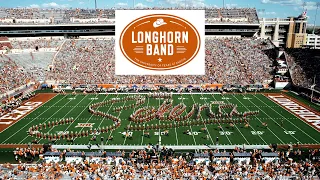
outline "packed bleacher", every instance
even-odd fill
[[[78,9],[80,8],[72,9],[50,9],[28,8],[0,8],[0,17],[2,17],[0,24],[61,24],[84,23],[99,23],[114,24],[115,12],[115,8],[109,9]],[[209,7],[205,8],[197,7],[188,7],[184,8],[180,7],[167,8],[159,7],[145,7],[141,8],[134,8],[137,9],[157,10],[166,9],[176,10],[183,9],[204,9],[205,13],[206,23],[210,24],[215,23],[224,23],[235,24],[244,23],[255,24],[259,23],[256,9],[252,8],[217,8]],[[116,8],[119,9],[132,9],[130,8]]]
[[[62,38],[40,38],[42,37],[35,39],[24,39],[22,40],[14,39],[10,41],[12,48],[17,49],[24,49],[49,48],[57,48],[62,44],[64,39]]]
[[[253,84],[261,84],[266,80],[272,79],[270,73],[273,60],[266,54],[264,50],[274,48],[270,41],[250,38],[246,39],[234,38],[222,39],[206,38],[206,76],[142,76],[115,76],[114,63],[114,39],[100,40],[68,40],[60,50],[54,61],[54,70],[48,73],[47,79],[52,80],[58,80],[73,84],[85,84],[116,83],[125,84],[136,83],[140,84],[145,83],[154,84],[158,83],[169,84],[193,84],[210,83],[214,84],[218,83],[235,85],[236,84],[244,85]]]
[[[26,71],[22,68],[17,65],[11,58],[4,54],[0,54],[0,75],[1,73],[0,80],[0,94],[3,94],[13,89],[27,84],[27,82],[33,79],[33,77],[31,73]]]
[[[315,84],[316,84],[315,88],[319,90],[320,88],[320,70],[319,72],[320,66],[320,61],[319,50],[311,49],[286,49],[286,60],[289,66],[289,69],[293,83],[297,86],[308,88],[310,88],[314,83],[314,77],[316,77],[316,79]]]
[[[240,24],[244,23],[253,24],[258,24],[259,22],[256,9],[252,8],[231,8],[229,9],[206,9],[206,23],[209,24],[219,23],[219,24],[223,23],[228,24]]]
[[[33,52],[29,53],[21,53],[9,54],[6,56],[16,63],[16,65],[22,69],[30,74],[32,78],[38,81],[45,81],[45,74],[48,69],[48,66],[53,63],[52,62],[55,52]]]
[[[319,150],[311,150],[303,152],[298,149],[294,150],[290,149],[281,151],[267,152],[260,150],[246,150],[236,147],[231,153],[224,150],[206,150],[197,153],[191,152],[178,152],[164,147],[159,151],[153,146],[149,146],[143,150],[134,150],[131,152],[126,152],[122,151],[112,152],[101,151],[97,152],[74,152],[69,149],[61,151],[53,149],[49,152],[44,152],[44,148],[18,148],[13,152],[17,163],[15,164],[6,163],[1,165],[0,178],[5,179],[112,179],[196,179],[287,179],[291,178],[298,179],[316,179],[320,178]],[[35,159],[39,162],[34,164]],[[38,161],[37,157],[41,157]]]

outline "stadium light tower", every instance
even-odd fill
[[[316,74],[314,77],[314,82],[312,86],[311,87],[312,92],[311,97],[311,102],[313,102],[313,99],[312,101],[313,97],[313,95],[315,88],[316,84],[315,80],[316,82]]]
[[[95,9],[97,9],[97,0],[95,0]]]
[[[264,14],[265,13],[265,9],[258,9],[258,11],[257,9],[258,13]]]
[[[303,8],[303,10],[305,10],[306,2],[303,2],[302,6]]]
[[[320,2],[317,2],[316,5],[317,6],[315,16],[314,25],[313,29],[312,34],[316,34],[315,33],[316,22],[318,9],[320,5]]]

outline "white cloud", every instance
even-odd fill
[[[37,4],[32,4],[28,7],[33,8],[39,8],[41,7]]]
[[[261,0],[262,3],[267,4],[267,3],[272,4],[276,4],[287,5],[291,6],[301,4],[303,3],[303,0]]]
[[[155,1],[153,0],[145,0],[150,3]]]
[[[205,4],[205,0],[163,0],[164,2],[164,4],[168,4],[172,6],[185,7],[183,6],[192,7],[204,7],[209,5]]]
[[[269,15],[276,15],[278,13],[274,12],[267,12],[264,14]]]
[[[225,7],[228,8],[234,8],[238,6],[237,4],[226,4]]]
[[[117,6],[127,6],[129,4],[126,3],[120,2],[115,5]]]
[[[275,12],[270,12],[258,11],[258,14],[261,16],[267,15],[272,16],[274,16],[278,14]]]
[[[45,8],[66,8],[70,5],[66,4],[58,4],[55,2],[51,2],[49,3],[43,3],[41,6]]]
[[[144,8],[148,7],[148,6],[141,3],[137,3],[136,5],[135,3],[135,7],[140,8]]]
[[[295,10],[298,9],[303,9],[304,4],[305,5],[305,9],[310,10],[315,10],[317,7],[316,8],[317,2],[313,1],[296,0],[261,0],[262,3],[267,4],[279,4],[285,6],[294,6]]]
[[[86,2],[80,1],[79,3],[80,5],[85,3]]]

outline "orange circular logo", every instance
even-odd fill
[[[167,14],[153,14],[145,16],[136,19],[128,24],[122,32],[120,38],[120,48],[125,57],[134,64],[140,67],[151,70],[169,70],[178,68],[190,62],[197,55],[200,48],[200,35],[193,25],[183,18]]]

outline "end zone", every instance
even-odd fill
[[[24,102],[23,102],[21,106],[13,110],[12,112],[4,114],[4,115],[0,117],[0,133],[7,129],[12,125],[19,121],[20,120],[24,117],[43,105],[43,104],[47,102],[57,95],[58,94],[50,93],[44,93],[42,94],[38,94],[34,97]]]
[[[267,98],[278,104],[285,109],[306,123],[312,127],[319,132],[320,132],[320,113],[313,110],[313,109],[298,101],[283,94],[270,94],[266,95]]]

